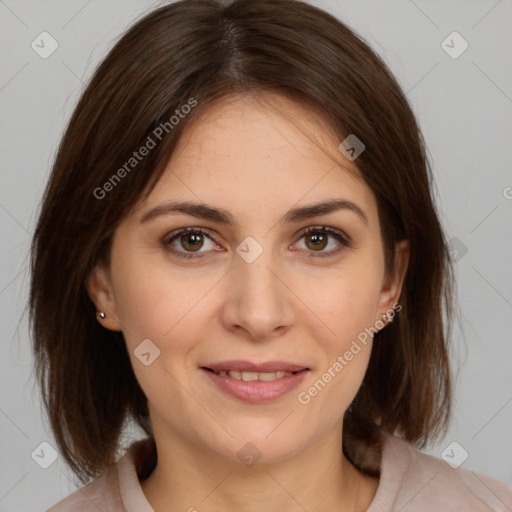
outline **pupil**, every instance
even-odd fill
[[[184,247],[187,248],[194,250],[201,248],[201,235],[195,234],[187,234],[183,237],[185,240]],[[199,246],[197,245],[199,242]]]
[[[309,235],[309,240],[312,241],[314,249],[315,248],[319,248],[323,249],[325,246],[326,239],[327,237],[325,235],[321,234],[312,234],[314,235]]]

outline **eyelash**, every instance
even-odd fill
[[[351,246],[349,239],[337,230],[324,226],[312,226],[303,230],[299,239],[300,240],[305,236],[312,233],[324,233],[333,237],[340,243],[340,247],[331,251],[323,252],[307,251],[312,253],[306,258],[331,257],[335,256],[345,249]],[[177,250],[171,247],[172,242],[179,237],[185,234],[191,233],[203,235],[209,238],[216,244],[215,240],[211,237],[210,232],[201,228],[195,228],[183,228],[174,232],[170,233],[163,238],[162,244],[166,250],[180,258],[186,259],[197,258],[202,258],[203,256],[198,256],[199,253],[189,253]]]

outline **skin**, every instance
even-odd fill
[[[123,331],[136,376],[147,397],[158,453],[158,465],[141,487],[156,512],[182,510],[237,511],[303,511],[366,510],[374,497],[380,480],[363,475],[342,454],[343,415],[361,385],[371,353],[372,340],[306,405],[299,403],[298,392],[308,390],[366,328],[372,325],[398,301],[408,259],[408,243],[397,243],[395,272],[386,275],[377,204],[372,191],[359,176],[356,165],[337,152],[339,142],[314,113],[284,97],[235,96],[208,107],[198,122],[188,126],[164,174],[151,194],[124,219],[114,235],[110,268],[98,264],[88,280],[88,291],[98,310],[106,312],[103,327]],[[254,404],[229,396],[215,386],[199,367],[233,358],[258,362],[278,360],[301,364],[311,369],[298,388],[271,402]],[[141,219],[150,209],[172,200],[202,202],[229,211],[237,221],[233,227],[183,214],[168,213],[141,224]],[[331,199],[345,199],[358,205],[367,218],[367,223],[351,210],[340,210],[294,223],[281,224],[277,222],[289,209]],[[212,237],[200,236],[198,245],[186,246],[187,236],[175,238],[170,247],[197,258],[181,259],[163,246],[162,238],[184,227],[204,228]],[[314,236],[301,233],[309,226],[326,226],[344,233],[351,241],[347,248],[329,234],[327,241],[315,244]],[[142,365],[133,352],[142,340],[150,338],[161,352],[150,366]],[[248,235],[255,239],[264,251],[253,263],[247,263],[235,250]],[[250,468],[238,461],[237,453],[248,442],[255,444],[262,458]],[[286,108],[286,117],[276,107]]]

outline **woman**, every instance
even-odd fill
[[[183,0],[157,9],[130,28],[99,66],[77,106],[62,141],[45,195],[33,243],[30,306],[37,370],[51,426],[63,457],[86,486],[49,510],[54,511],[284,510],[347,511],[505,510],[512,507],[512,491],[505,484],[417,451],[446,431],[450,416],[451,388],[448,353],[452,291],[451,263],[431,191],[431,175],[420,130],[401,89],[381,59],[349,28],[323,11],[297,0],[250,1]],[[132,419],[147,435],[122,453],[120,438]]]

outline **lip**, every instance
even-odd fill
[[[287,365],[288,368],[294,367],[298,370],[282,370],[283,366],[282,364],[275,370],[252,370],[256,367],[261,368],[262,365],[253,365],[251,366],[243,366],[244,369],[237,369],[230,367],[229,369],[237,371],[256,371],[260,372],[285,371],[292,371],[297,372],[292,375],[279,378],[272,381],[259,381],[261,380],[249,381],[238,380],[227,376],[221,376],[209,370],[205,367],[199,368],[215,385],[218,389],[231,396],[246,402],[255,403],[269,402],[280,398],[288,393],[298,386],[310,370],[306,368],[295,365]],[[270,364],[265,368],[276,368],[275,363]],[[219,371],[224,368],[210,368]]]
[[[305,369],[310,369],[305,366],[282,361],[270,361],[257,364],[249,361],[239,360],[233,360],[229,361],[225,361],[206,365],[201,367],[219,371],[244,371],[261,373],[262,372],[275,372],[279,371],[292,372],[298,372]]]

